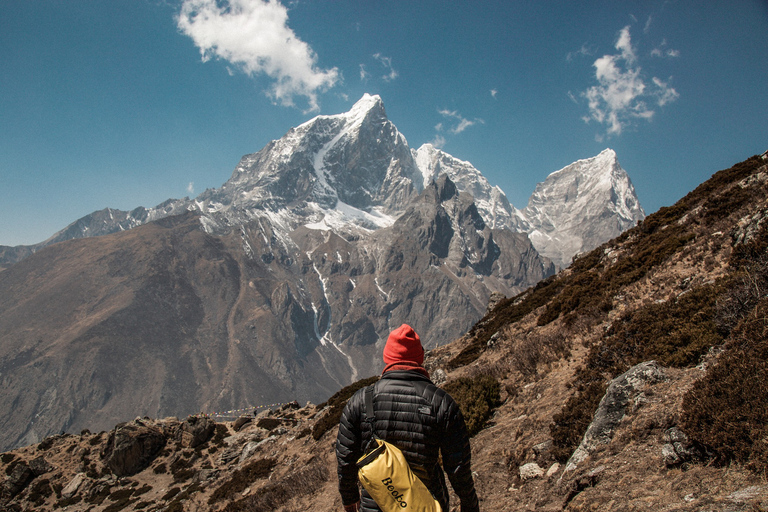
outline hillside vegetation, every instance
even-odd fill
[[[501,300],[464,337],[428,353],[425,363],[434,380],[456,397],[472,433],[473,465],[482,510],[672,510],[752,511],[768,509],[768,256],[768,165],[755,156],[717,174],[669,208],[664,208],[611,242],[576,258],[570,267],[517,296]],[[228,421],[201,416],[159,419],[140,418],[103,433],[64,434],[0,455],[0,467],[5,473],[0,509],[9,510],[279,511],[340,510],[333,449],[339,413],[354,391],[375,380],[373,376],[341,390],[322,405],[294,403]]]

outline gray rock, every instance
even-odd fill
[[[585,460],[599,445],[610,443],[615,430],[626,413],[630,403],[637,403],[634,399],[646,385],[656,383],[665,379],[665,374],[663,368],[653,361],[638,364],[623,374],[611,381],[586,432],[582,441],[567,463],[565,472],[574,470],[578,464]]]
[[[118,425],[111,433],[103,456],[105,464],[114,473],[119,476],[130,476],[147,467],[166,443],[166,438],[162,430],[146,421],[138,419],[131,422]]]
[[[43,456],[40,456],[30,461],[29,466],[35,477],[42,475],[48,472],[55,468],[51,464],[47,462]]]
[[[519,472],[520,478],[524,481],[544,476],[544,471],[539,465],[534,462],[525,464],[519,468]]]
[[[665,465],[669,467],[675,466],[691,460],[696,454],[686,434],[677,427],[672,427],[665,432],[664,437],[665,444],[662,447],[662,455]]]
[[[206,416],[191,416],[182,423],[180,432],[181,442],[184,447],[194,448],[208,441],[215,431],[215,422]]]
[[[14,465],[13,469],[3,484],[3,490],[12,497],[20,492],[34,479],[35,475],[26,462],[20,462]]]
[[[241,416],[234,422],[233,427],[233,429],[237,432],[245,425],[253,421],[252,417],[245,416]]]
[[[73,478],[66,486],[62,489],[61,494],[63,498],[70,498],[76,494],[82,485],[86,478],[86,475],[83,473],[77,473]]]

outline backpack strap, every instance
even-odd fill
[[[366,410],[365,414],[366,420],[369,423],[373,437],[376,437],[375,428],[375,417],[373,405],[374,384],[368,386],[365,390],[365,404]]]

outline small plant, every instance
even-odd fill
[[[465,421],[470,438],[479,433],[500,403],[500,384],[495,378],[484,373],[473,378],[464,377],[448,382],[443,388],[452,396],[459,406]]]
[[[342,389],[331,397],[327,402],[318,406],[318,408],[322,408],[326,405],[330,406],[329,410],[314,426],[312,430],[312,435],[314,440],[318,440],[328,431],[338,426],[344,407],[353,394],[360,389],[376,382],[380,377],[376,376],[361,380]]]
[[[209,498],[208,504],[211,505],[230,496],[240,493],[246,488],[255,480],[268,477],[277,462],[273,459],[260,459],[234,472],[229,480],[216,489]]]

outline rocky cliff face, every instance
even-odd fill
[[[629,229],[645,218],[645,213],[640,205],[629,177],[619,164],[615,151],[607,149],[595,157],[578,161],[552,174],[543,182],[538,184],[527,205],[521,212],[527,223],[524,227],[538,251],[562,267],[568,266],[573,256],[589,250]]]

